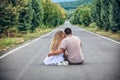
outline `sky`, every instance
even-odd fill
[[[54,2],[59,2],[70,1],[75,1],[73,0],[50,0]]]

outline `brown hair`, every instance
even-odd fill
[[[62,40],[62,35],[64,34],[63,31],[57,31],[52,41],[50,46],[50,50],[53,51],[57,50]]]

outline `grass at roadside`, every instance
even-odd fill
[[[99,34],[103,36],[105,36],[112,39],[119,41],[120,41],[120,31],[116,32],[118,33],[113,33],[110,31],[106,32],[103,30],[97,29],[96,27],[88,26],[90,27],[85,27],[80,25],[80,27],[92,32]]]
[[[33,33],[28,33],[18,38],[19,37],[12,38],[6,37],[8,38],[0,38],[0,51],[4,51],[10,48],[11,47],[16,46],[16,45],[24,42],[31,39],[39,37],[42,35],[47,33],[53,30],[54,29],[56,28],[48,28],[46,29],[40,29]]]

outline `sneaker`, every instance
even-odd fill
[[[60,62],[56,65],[68,65],[68,61],[62,61],[64,62]]]

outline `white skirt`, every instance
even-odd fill
[[[48,57],[45,58],[44,63],[46,65],[56,65],[60,62],[64,61],[63,53],[61,53],[61,54]]]

